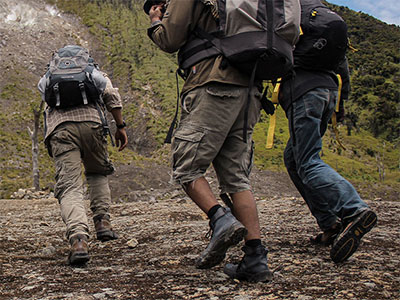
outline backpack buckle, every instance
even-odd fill
[[[81,93],[83,101],[83,104],[86,105],[88,104],[88,100],[86,95],[85,86],[83,82],[81,82],[80,81],[79,86]]]
[[[59,86],[58,81],[55,85],[54,83],[53,90],[56,97],[56,107],[59,107],[60,105],[60,99]]]

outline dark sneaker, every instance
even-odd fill
[[[334,224],[331,228],[321,233],[320,233],[314,237],[310,237],[310,242],[315,245],[327,246],[331,246],[334,242],[337,237],[340,233],[342,229],[342,224],[338,222],[339,223]]]
[[[103,242],[107,241],[112,240],[118,239],[118,235],[112,230],[111,224],[108,216],[102,216],[94,218],[94,222],[96,233],[97,239]]]
[[[360,243],[362,237],[368,232],[375,226],[377,221],[377,217],[375,213],[370,209],[366,209],[353,219],[344,229],[339,235],[333,244],[330,254],[331,258],[335,263],[339,263],[344,261],[350,257],[357,249]]]
[[[232,214],[229,208],[220,207],[210,221],[210,227],[212,231],[212,234],[210,242],[206,249],[202,252],[196,262],[196,267],[202,269],[210,268],[219,264],[225,257],[227,251],[230,247],[239,243],[247,233],[246,229]]]
[[[88,248],[87,237],[83,235],[74,235],[70,240],[71,247],[70,250],[68,258],[68,263],[71,265],[84,265],[89,259]]]
[[[264,246],[261,245],[256,247],[251,247],[245,246],[241,249],[246,253],[239,264],[227,264],[224,269],[224,273],[225,273],[231,278],[255,283],[256,282],[266,282],[272,280],[273,276],[268,267],[267,262],[267,251]]]

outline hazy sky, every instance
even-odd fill
[[[342,6],[346,6],[351,9],[357,11],[361,11],[389,24],[393,24],[400,25],[400,0],[327,0],[328,2]]]

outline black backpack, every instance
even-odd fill
[[[335,70],[339,64],[344,59],[348,43],[347,26],[343,19],[337,14],[325,6],[318,0],[300,0],[301,8],[301,24],[302,34],[298,42],[295,47],[294,54],[294,63],[295,67],[300,67],[305,69],[318,70]]]
[[[60,49],[54,53],[47,72],[45,75],[47,79],[45,93],[45,101],[50,107],[57,108],[68,108],[95,102],[99,101],[106,85],[106,80],[98,71],[95,79],[93,73],[95,69],[95,65],[94,61],[90,56],[88,50],[82,47],[74,45],[69,45]]]
[[[217,31],[209,33],[199,28],[195,29],[190,40],[179,50],[178,59],[180,69],[185,70],[204,59],[222,54],[228,62],[246,74],[251,75],[257,79],[275,79],[285,76],[291,69],[293,65],[292,49],[299,36],[300,11],[299,0],[198,0],[202,3],[211,7],[211,12],[219,25]]]

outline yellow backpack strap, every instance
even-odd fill
[[[332,126],[336,137],[336,140],[340,147],[342,147],[345,151],[346,149],[340,140],[339,133],[337,125],[337,118],[336,113],[339,112],[340,103],[341,99],[342,81],[341,77],[338,73],[337,75],[338,81],[338,93],[336,106],[331,118],[332,122]]]
[[[335,112],[339,112],[340,103],[341,99],[341,94],[343,83],[341,77],[341,75],[339,74],[337,74],[338,84],[338,92],[337,101],[336,105]]]
[[[274,114],[270,116],[269,128],[268,129],[267,136],[266,149],[272,149],[273,145],[274,135],[276,124],[276,109],[274,113]],[[275,108],[278,106],[279,102],[278,98],[279,94],[280,86],[280,79],[278,79],[277,84],[273,85],[271,101],[274,104]]]

